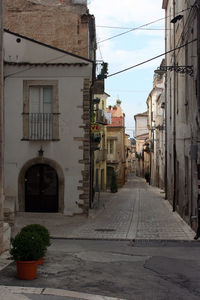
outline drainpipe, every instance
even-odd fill
[[[89,201],[89,208],[91,209],[92,207],[94,194],[93,192],[93,188],[94,170],[94,151],[92,148],[92,139],[91,128],[91,124],[93,113],[93,106],[94,108],[93,99],[93,89],[94,83],[96,76],[96,64],[97,63],[93,62],[92,75],[92,82],[90,90],[90,119],[89,126],[90,144],[90,179],[90,184]]]
[[[173,194],[173,212],[177,211],[176,210],[176,95],[175,91],[176,87],[176,74],[174,70],[173,75],[173,80],[174,78],[173,87],[173,111],[174,118],[173,123],[173,167],[174,171]],[[175,31],[175,23],[173,26],[174,48],[174,50],[176,46]],[[173,0],[173,18],[175,18],[175,0]],[[175,66],[176,62],[176,54],[175,49],[173,54],[174,58],[174,60],[173,61]]]

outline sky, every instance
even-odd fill
[[[121,36],[104,41],[106,39],[129,30],[162,18],[164,18],[164,11],[162,5],[163,0],[122,0],[90,0],[88,3],[90,14],[94,15],[96,20],[97,50],[97,60],[102,60],[108,63],[108,71],[109,75],[149,59],[164,52],[165,45],[164,40],[164,20],[159,21],[147,26],[143,27],[143,30],[135,30]],[[159,58],[141,66],[114,76],[108,77],[105,82],[105,92],[109,94],[107,105],[115,105],[117,98],[122,101],[121,105],[126,117],[125,118],[126,133],[133,137],[133,131],[135,126],[134,115],[143,112],[147,110],[146,103],[147,98],[153,87],[153,79],[154,71],[160,64],[163,57]],[[119,28],[107,28],[101,26],[114,27],[121,27]]]

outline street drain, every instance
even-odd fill
[[[95,231],[100,232],[113,232],[117,230],[113,229],[105,228],[101,228],[99,229],[95,229]]]

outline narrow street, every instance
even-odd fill
[[[199,241],[194,241],[194,233],[177,214],[172,212],[171,207],[165,199],[162,191],[146,184],[144,179],[130,176],[126,185],[115,194],[105,193],[100,197],[99,209],[88,218],[80,216],[72,217],[54,216],[54,222],[52,222],[52,215],[27,214],[26,219],[22,213],[17,215],[15,233],[22,225],[30,223],[41,223],[48,227],[52,236],[51,245],[48,249],[44,264],[38,267],[38,274],[37,279],[30,281],[24,281],[16,279],[15,263],[9,263],[1,258],[0,285],[1,292],[5,294],[9,291],[16,295],[26,297],[12,299],[53,300],[72,300],[76,299],[99,300],[117,300],[121,299],[134,300],[198,300],[200,296],[200,284],[198,279],[200,275],[199,253],[200,245]],[[3,262],[8,265],[3,268]]]
[[[22,213],[17,214],[15,222],[14,234],[25,225],[39,222],[48,228],[52,237],[57,238],[72,238],[95,239],[120,239],[124,240],[143,239],[183,240],[193,240],[195,234],[187,224],[181,219],[177,213],[172,213],[172,208],[168,201],[164,199],[164,194],[162,190],[148,185],[143,178],[137,177],[130,175],[128,181],[122,189],[119,189],[118,193],[101,193],[99,201],[99,207],[95,210],[91,212],[91,216],[88,218],[81,216],[68,217],[57,214],[53,215],[54,222],[52,222],[52,214]]]

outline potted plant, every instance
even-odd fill
[[[11,247],[10,251],[11,257],[15,262],[16,260],[17,270],[17,277],[20,279],[28,280],[35,279],[37,275],[37,260],[44,256],[45,251],[45,247],[43,242],[40,236],[35,232],[26,232],[24,231],[19,233],[15,236],[16,237],[11,239]]]
[[[50,246],[50,236],[49,232],[47,228],[39,224],[30,224],[22,228],[21,232],[32,232],[37,233],[40,237],[42,241],[46,252],[48,246]],[[43,264],[44,258],[42,257],[38,260],[38,264]]]

